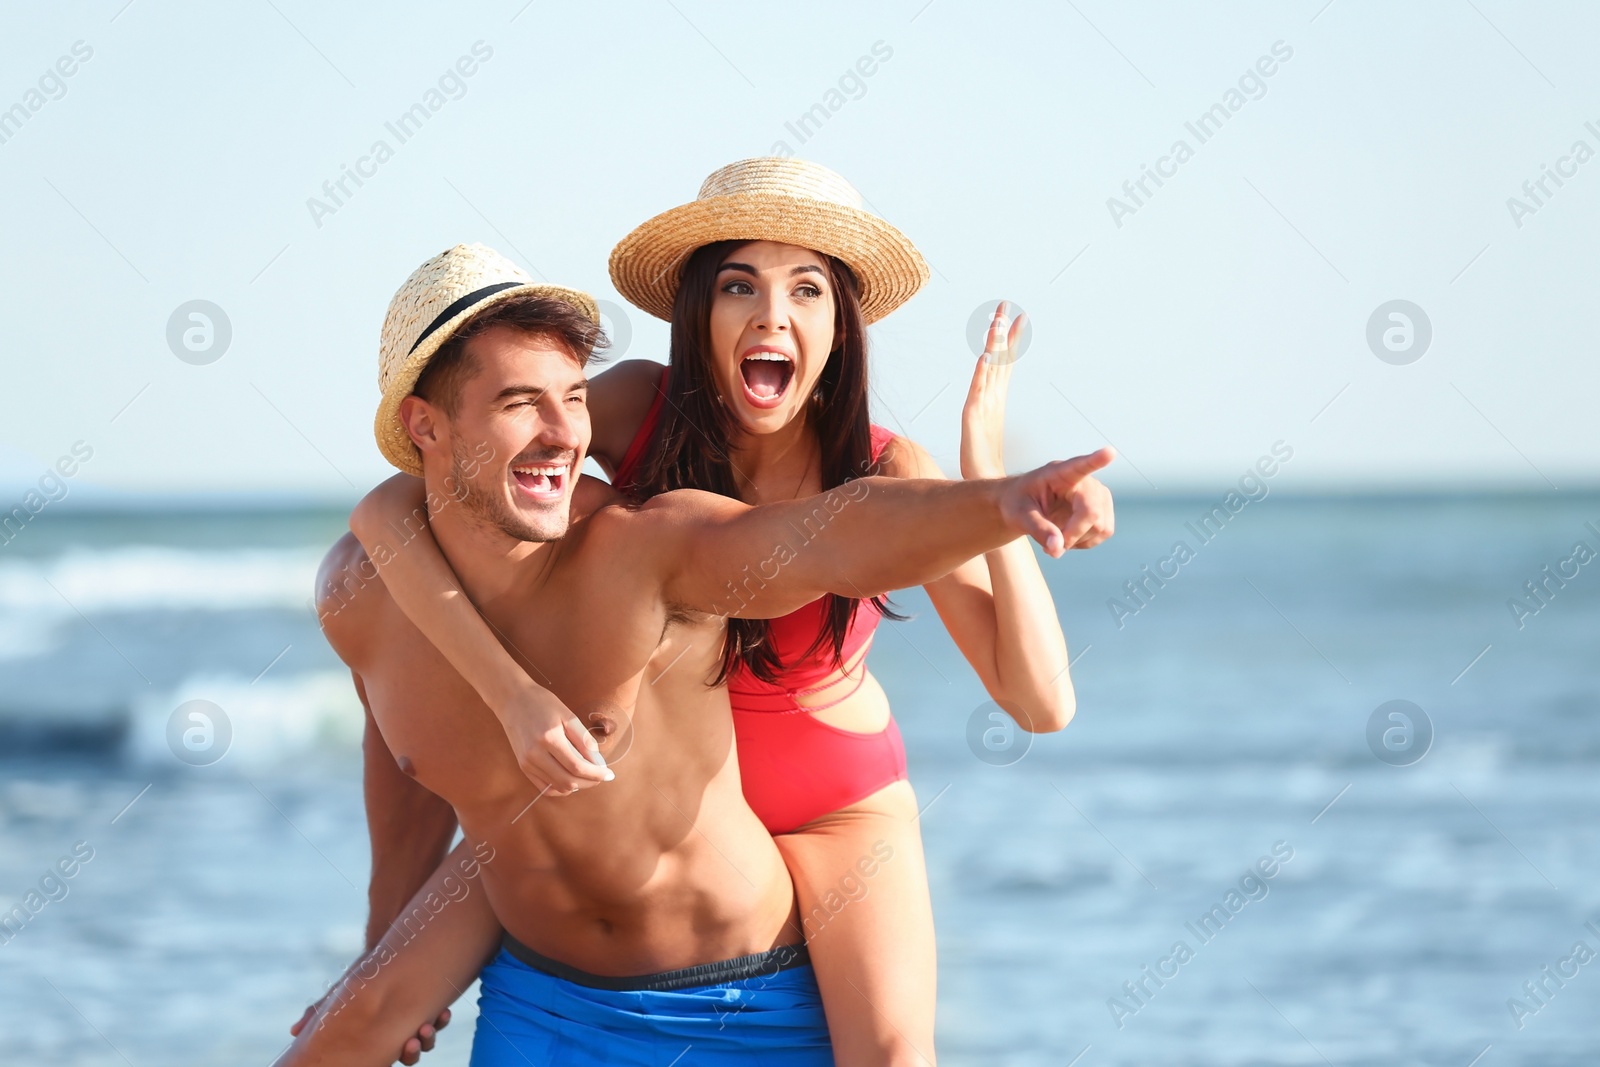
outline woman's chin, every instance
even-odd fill
[[[758,434],[772,433],[788,425],[799,412],[789,396],[780,397],[775,404],[754,402],[750,398],[741,396],[735,401],[734,409],[737,420],[747,432]]]

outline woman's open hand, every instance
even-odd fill
[[[979,356],[963,410],[960,467],[963,478],[969,479],[1005,477],[1003,446],[1005,409],[1011,371],[1016,359],[1026,320],[1026,314],[1019,314],[1014,321],[1007,321],[1005,301],[1000,301],[989,328],[984,352]]]

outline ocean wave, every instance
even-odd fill
[[[197,725],[210,732],[205,739],[218,748],[190,758],[216,768],[249,770],[293,764],[313,753],[350,753],[358,750],[365,717],[348,672],[322,671],[256,681],[230,674],[195,674],[162,693],[139,696],[131,705],[123,752],[132,763],[151,768],[181,769],[194,764],[178,755],[183,731]],[[192,705],[210,721],[189,719],[188,713],[177,714],[181,706],[199,701],[213,707]]]
[[[178,609],[303,606],[311,596],[313,579],[325,549],[318,547],[282,549],[199,550],[152,546],[130,546],[107,550],[75,548],[45,559],[0,561],[0,611],[98,612],[158,608]]]

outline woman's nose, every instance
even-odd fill
[[[768,332],[786,332],[789,327],[789,318],[786,300],[782,294],[769,291],[759,302],[752,324],[756,330]]]

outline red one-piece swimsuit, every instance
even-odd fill
[[[825,623],[827,598],[820,598],[785,616],[770,620],[770,636],[782,665],[776,683],[765,683],[738,662],[727,680],[743,788],[747,802],[772,835],[791,832],[819,817],[856,803],[907,775],[903,741],[892,715],[884,729],[870,734],[846,730],[822,722],[812,712],[837,705],[860,688],[866,678],[866,652],[881,617],[870,601],[861,603],[846,634],[842,650],[843,673],[834,666],[830,642],[811,655],[806,655]],[[631,488],[659,420],[668,378],[664,372],[655,399],[612,480],[619,488]],[[893,435],[886,428],[871,426],[872,458],[875,462]],[[800,699],[829,695],[841,691],[825,702],[802,705]]]

